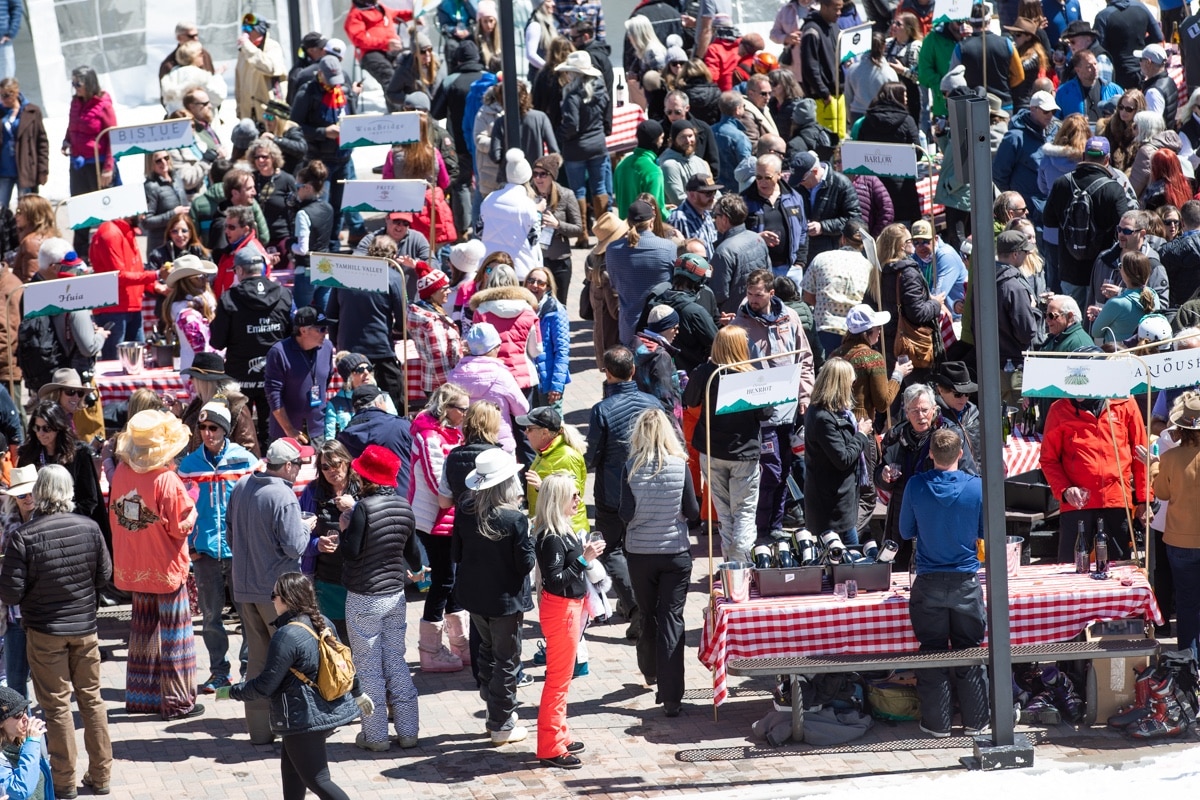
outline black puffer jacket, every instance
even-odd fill
[[[886,99],[875,104],[865,113],[857,140],[865,142],[879,142],[905,144],[919,144],[919,131],[906,106]],[[892,197],[896,221],[906,221],[921,219],[921,214],[915,179],[880,177]]]
[[[142,224],[147,236],[146,251],[151,251],[159,247],[164,243],[167,226],[177,207],[191,205],[181,181],[165,180],[156,174],[147,177],[144,183],[147,206],[147,212]]]
[[[454,51],[448,70],[449,74],[443,79],[434,95],[430,115],[433,119],[446,119],[446,126],[454,140],[457,151],[461,154],[469,152],[463,125],[467,98],[472,84],[483,75],[484,68],[476,42],[468,40],[462,42]]]
[[[604,41],[593,39],[581,48],[588,53],[594,67],[600,71],[608,100],[604,107],[604,132],[606,136],[612,134],[613,116],[613,71],[610,46]]]
[[[565,161],[586,161],[605,155],[607,151],[605,127],[605,115],[609,113],[610,100],[603,82],[599,79],[582,76],[577,78],[563,88],[559,131],[561,153]],[[585,99],[585,81],[590,81],[592,96],[590,101]]]
[[[414,534],[415,521],[411,506],[389,487],[383,487],[375,494],[361,498],[354,508],[348,526],[341,534],[339,550],[343,551],[344,559],[342,582],[348,591],[363,595],[386,595],[403,591],[405,582],[405,561],[415,573],[422,565]]]
[[[839,248],[842,234],[849,220],[862,220],[856,188],[845,175],[824,164],[826,176],[815,198],[806,189],[796,188],[803,202],[807,220],[821,222],[821,235],[809,237],[807,256],[808,264],[818,254]]]
[[[681,88],[689,99],[690,117],[705,122],[710,126],[716,124],[721,116],[718,105],[720,90],[715,82],[698,82],[685,85]]]
[[[902,312],[909,323],[916,326],[933,326],[937,324],[940,310],[939,304],[933,300],[918,265],[910,257],[886,263],[881,270],[880,287],[882,297],[881,308],[892,312],[892,319],[883,327],[887,342],[893,342],[898,325],[896,311]],[[887,361],[892,362],[890,354]]]
[[[831,530],[845,532],[856,526],[858,514],[858,472],[861,457],[870,441],[867,435],[860,433],[854,420],[850,415],[837,414],[826,408],[813,405],[807,409],[804,420],[805,460],[805,484],[804,488],[806,525],[816,532]]]
[[[357,679],[351,692],[333,701],[327,701],[314,689],[300,680],[290,671],[294,668],[315,684],[317,679],[319,654],[318,643],[309,632],[299,625],[288,624],[294,621],[312,628],[310,616],[287,611],[274,621],[276,630],[270,642],[265,664],[261,672],[250,680],[234,685],[230,690],[230,698],[241,701],[270,700],[270,724],[272,732],[282,735],[331,730],[354,720],[360,713],[353,698],[361,695]],[[325,627],[336,637],[333,624],[325,618]]]
[[[0,599],[10,606],[20,605],[25,628],[43,633],[60,636],[85,636],[96,632],[96,591],[108,583],[112,575],[112,566],[99,526],[88,518],[72,513],[61,513],[35,518],[10,535],[0,571]]]

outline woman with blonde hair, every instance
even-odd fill
[[[1038,181],[1039,189],[1048,195],[1050,189],[1058,178],[1071,173],[1083,158],[1085,146],[1092,132],[1086,116],[1080,113],[1067,115],[1051,142],[1043,145],[1042,151],[1043,155],[1038,170]]]
[[[543,765],[577,770],[583,764],[576,754],[584,749],[583,743],[572,739],[566,722],[567,694],[575,669],[576,649],[583,632],[589,576],[604,571],[598,560],[605,547],[604,540],[583,542],[587,529],[577,529],[573,521],[583,501],[574,477],[565,472],[557,472],[546,477],[540,488],[541,501],[532,521],[536,555],[541,577],[539,619],[546,642],[546,675],[539,705],[537,755]]]
[[[818,534],[831,530],[836,531],[847,544],[858,544],[859,487],[868,485],[871,479],[866,452],[873,444],[871,419],[856,419],[853,410],[853,387],[856,375],[853,365],[844,359],[835,357],[828,360],[818,372],[804,420],[805,458],[805,525]]]
[[[748,337],[745,329],[733,325],[719,329],[713,343],[709,360],[691,371],[682,402],[687,409],[707,406],[707,413],[701,413],[690,443],[700,455],[699,462],[719,524],[722,559],[729,561],[749,561],[757,534],[756,523],[760,476],[758,466],[761,447],[760,423],[769,417],[769,411],[750,410],[716,415],[716,398],[724,374],[754,372],[755,366],[749,363]]]
[[[648,409],[636,417],[630,437],[630,454],[623,471],[620,516],[626,524],[625,549],[634,596],[642,616],[642,630],[636,644],[638,667],[649,686],[657,683],[656,702],[662,704],[667,717],[680,715],[684,690],[684,610],[692,564],[688,534],[689,523],[699,521],[700,509],[688,470],[686,453],[677,436],[672,419],[662,409]]]
[[[943,307],[944,298],[932,296],[919,266],[912,257],[913,247],[912,235],[903,224],[892,224],[882,232],[877,242],[878,262],[881,266],[880,287],[880,307],[892,315],[883,327],[888,345],[884,354],[890,366],[895,363],[899,324],[898,315],[902,313],[910,329],[919,331],[901,345],[911,350],[914,370],[908,378],[908,382],[925,378],[932,370],[938,352],[935,344],[931,352],[917,350],[921,347],[920,332],[927,332],[930,340],[937,334],[938,319]]]
[[[162,307],[162,320],[165,329],[174,331],[180,350],[180,369],[190,368],[197,352],[213,352],[209,342],[211,324],[215,316],[216,300],[209,285],[210,278],[216,274],[216,265],[190,255],[185,255],[176,260],[166,280],[167,294]]]
[[[885,49],[885,59],[905,86],[907,103],[910,115],[916,120],[921,121],[923,108],[927,106],[927,92],[918,82],[918,65],[923,39],[923,34],[920,23],[916,16],[909,11],[897,13],[890,23]]]

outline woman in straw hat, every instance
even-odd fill
[[[162,305],[162,321],[166,330],[173,330],[180,349],[180,369],[191,368],[196,352],[215,352],[209,343],[211,322],[215,316],[216,300],[208,283],[216,273],[217,267],[215,263],[187,254],[176,259],[165,281],[168,288],[166,298]]]
[[[119,589],[133,593],[126,686],[126,711],[133,713],[159,713],[165,721],[200,715],[205,708],[197,703],[196,665],[192,616],[186,585],[190,564],[187,541],[197,519],[195,504],[174,469],[174,458],[187,446],[190,434],[186,426],[171,413],[146,409],[130,419],[116,446],[117,466],[110,489],[115,583]]]
[[[619,343],[619,304],[617,295],[611,284],[606,265],[606,254],[608,246],[628,233],[628,224],[613,212],[606,212],[596,219],[594,227],[598,242],[587,258],[587,279],[589,283],[589,299],[593,317],[593,335],[594,351],[598,368],[603,368],[602,355],[611,347]]]
[[[12,469],[10,476],[10,486],[0,491],[4,498],[0,503],[0,554],[5,550],[11,533],[31,519],[35,503],[32,492],[37,475],[36,467],[29,465]],[[20,622],[20,611],[18,606],[6,607],[0,604],[0,624],[6,624],[3,643],[7,682],[8,686],[26,697],[29,677],[29,666],[26,654],[26,642],[24,629]]]
[[[1154,492],[1158,499],[1168,501],[1163,539],[1174,582],[1178,649],[1195,651],[1200,633],[1200,527],[1200,494],[1194,490],[1200,463],[1200,393],[1189,391],[1180,396],[1171,409],[1169,420],[1174,429],[1170,434],[1179,444],[1162,454],[1154,484]]]

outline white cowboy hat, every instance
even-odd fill
[[[470,489],[477,490],[485,489],[498,484],[516,475],[521,467],[514,457],[503,450],[498,448],[484,450],[476,457],[474,470],[469,473],[465,481],[466,486]]]

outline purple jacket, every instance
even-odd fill
[[[498,404],[501,411],[499,444],[508,453],[515,454],[515,442],[511,427],[511,418],[529,412],[529,406],[524,394],[506,365],[498,358],[468,355],[462,358],[459,362],[447,375],[447,382],[456,384],[465,390],[471,402],[486,400]]]
[[[895,218],[892,200],[886,188],[877,176],[870,175],[854,175],[849,177],[858,195],[860,212],[872,237],[878,237],[884,228],[893,222]]]

